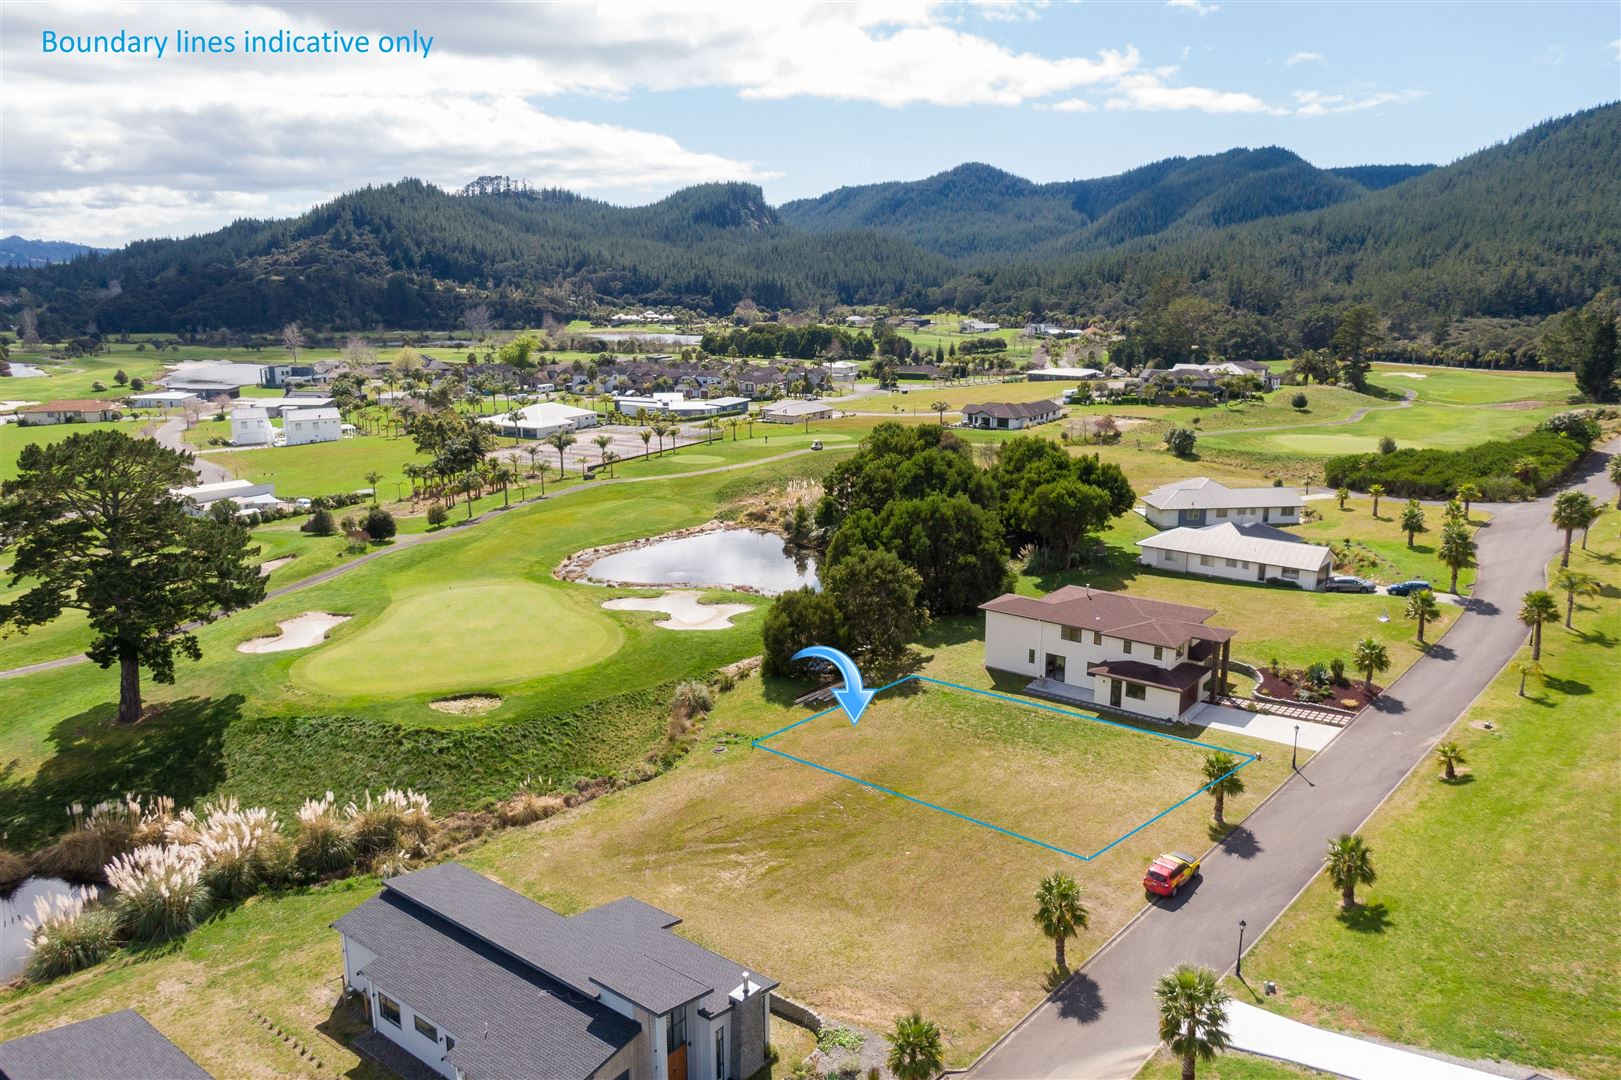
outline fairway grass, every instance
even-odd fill
[[[393,599],[383,614],[358,633],[340,635],[296,663],[289,674],[295,682],[340,700],[352,697],[384,697],[401,686],[401,671],[408,671],[414,693],[439,693],[500,687],[581,668],[612,655],[625,637],[619,626],[576,594],[523,581],[473,580],[426,588]]]
[[[1621,543],[1608,528],[1572,553],[1572,567],[1602,580],[1604,594],[1578,604],[1573,631],[1547,626],[1542,664],[1549,676],[1518,697],[1519,677],[1511,668],[1500,675],[1447,738],[1461,745],[1468,763],[1458,784],[1440,783],[1435,760],[1424,762],[1363,829],[1379,879],[1360,893],[1364,906],[1344,917],[1337,912],[1337,892],[1319,877],[1244,962],[1252,986],[1273,979],[1281,994],[1257,1002],[1298,1019],[1472,1058],[1492,1058],[1560,1074],[1599,1078],[1621,1077],[1621,1051],[1615,1037],[1621,997],[1614,975],[1621,965],[1613,908],[1621,888],[1621,737],[1614,717],[1621,681],[1613,647],[1621,637]]]

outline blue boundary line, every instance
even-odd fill
[[[1090,854],[1079,853],[995,824],[766,745],[768,741],[802,725],[842,710],[839,706],[820,711],[750,742],[753,747],[882,793],[902,799],[972,824],[1080,861],[1089,862],[1206,792],[1209,788],[1257,760],[1258,756],[1234,749],[1146,729],[1091,714],[919,675],[910,675],[876,689],[874,695],[880,694],[911,681],[925,682],[998,700],[1022,707],[1040,709],[1070,718],[1081,719],[1145,736],[1231,754],[1241,759],[1234,768],[1199,788]]]

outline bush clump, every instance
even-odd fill
[[[120,922],[116,912],[99,904],[94,890],[84,888],[49,898],[36,897],[33,917],[23,919],[30,951],[24,973],[27,980],[42,982],[76,972],[106,959],[120,944]]]
[[[428,508],[426,519],[431,528],[441,526],[448,520],[448,511],[443,504],[435,503]]]
[[[1589,449],[1590,440],[1562,432],[1539,430],[1517,438],[1490,441],[1457,451],[1428,448],[1403,448],[1384,454],[1346,455],[1330,459],[1325,465],[1324,484],[1331,488],[1344,487],[1364,491],[1374,484],[1381,484],[1389,495],[1404,498],[1451,498],[1464,483],[1476,485],[1485,501],[1525,498],[1548,489],[1566,475]]]
[[[300,526],[300,531],[317,536],[325,537],[334,535],[338,531],[338,526],[331,511],[323,507],[314,510],[306,522]]]
[[[150,943],[190,931],[208,912],[211,904],[210,890],[203,884],[204,860],[198,846],[144,845],[114,859],[105,869],[106,880],[118,891],[115,904],[122,930],[137,941]]]
[[[352,864],[356,855],[354,842],[346,823],[336,811],[334,794],[329,790],[322,799],[307,799],[298,812],[298,824],[294,844],[295,855],[299,868],[309,874],[316,875],[342,869]]]
[[[388,510],[375,506],[369,510],[361,524],[362,529],[372,541],[382,541],[391,539],[397,534],[398,528],[395,518]]]

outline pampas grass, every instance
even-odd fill
[[[241,809],[234,797],[205,805],[201,817],[189,810],[182,813],[170,826],[168,832],[172,842],[183,843],[183,837],[199,852],[203,863],[201,880],[212,896],[221,899],[241,899],[253,895],[264,885],[277,884],[287,876],[289,856],[286,840],[279,833],[276,815],[263,808]]]
[[[426,796],[407,789],[403,791],[388,788],[375,801],[368,790],[363,808],[351,801],[344,810],[356,849],[361,855],[371,855],[384,850],[410,850],[419,855],[427,853],[429,843],[436,829]]]
[[[116,912],[97,904],[95,892],[86,888],[48,898],[36,897],[33,918],[24,918],[23,924],[28,933],[30,954],[25,967],[25,977],[34,982],[48,981],[99,963],[118,947],[120,927]]]
[[[499,819],[503,825],[522,826],[547,818],[561,811],[565,806],[563,799],[557,796],[539,794],[525,789],[518,792],[510,799],[500,805],[498,812]]]
[[[118,892],[115,903],[123,929],[138,941],[151,942],[186,932],[208,913],[211,901],[209,891],[202,881],[204,866],[203,855],[197,846],[172,846],[144,845],[109,862],[105,870],[106,879]]]
[[[295,848],[298,864],[306,873],[317,874],[339,870],[352,864],[356,854],[355,844],[347,825],[336,812],[334,794],[329,790],[322,799],[307,799],[299,811]]]

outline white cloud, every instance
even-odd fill
[[[1058,112],[1090,112],[1095,111],[1095,106],[1084,99],[1074,98],[1069,98],[1050,103],[1038,104],[1037,108],[1047,111]]]
[[[1167,0],[1167,6],[1176,9],[1191,12],[1203,16],[1220,10],[1220,4],[1203,2],[1199,0]]]
[[[1537,56],[1537,63],[1547,66],[1557,66],[1563,64],[1567,54],[1565,47],[1555,44],[1547,44]]]
[[[1163,80],[1164,71],[1153,73],[1144,72],[1126,76],[1117,81],[1105,105],[1110,110],[1176,111],[1194,110],[1214,114],[1253,113],[1269,113],[1278,111],[1259,98],[1244,92],[1221,91],[1203,87],[1169,85]]]
[[[1615,51],[1617,60],[1621,60],[1621,37],[1610,43],[1610,47]]]
[[[1295,115],[1311,117],[1365,110],[1388,104],[1404,103],[1424,97],[1424,91],[1413,89],[1399,91],[1385,91],[1367,90],[1339,93],[1310,90],[1297,90],[1293,94],[1296,104]]]
[[[1295,66],[1299,64],[1309,62],[1322,63],[1326,60],[1323,54],[1309,51],[1301,51],[1291,54],[1285,61],[1286,66]]]

